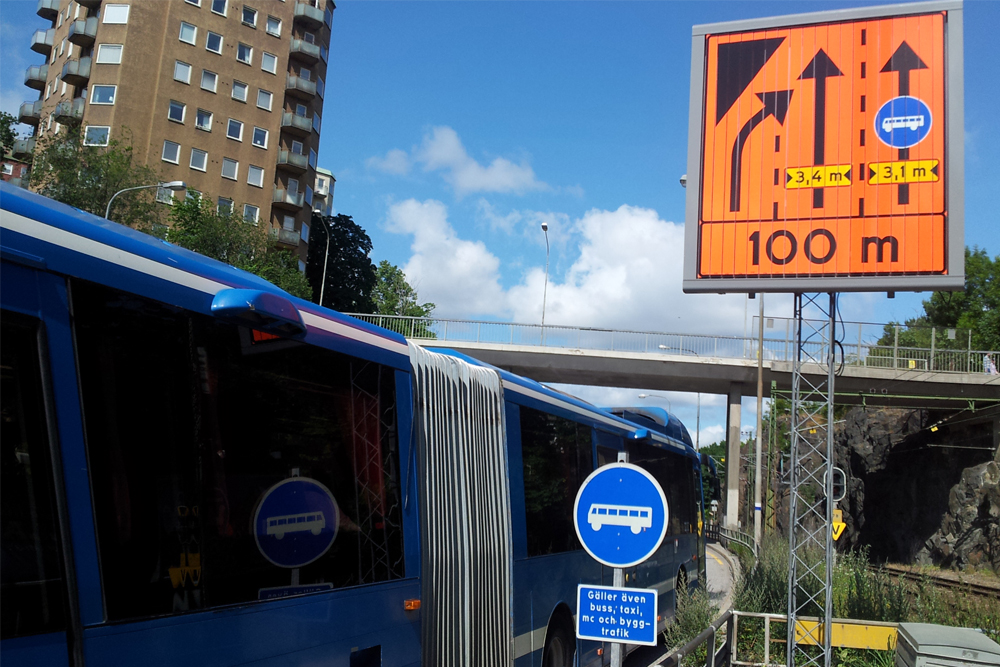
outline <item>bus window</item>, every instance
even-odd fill
[[[522,407],[520,411],[528,555],[533,556],[581,549],[574,527],[572,512],[577,492],[585,479],[594,470],[590,427],[529,408]]]
[[[669,515],[667,535],[685,534],[695,532],[697,525],[696,510],[698,503],[693,482],[692,460],[676,452],[646,444],[630,444],[629,449],[630,462],[640,466],[652,474],[662,487],[668,503]]]
[[[5,311],[0,322],[0,336],[3,342],[0,366],[0,492],[0,552],[3,556],[0,577],[0,638],[4,639],[61,630],[66,628],[66,594],[56,513],[54,480],[46,421],[37,343],[38,321]]]
[[[317,480],[330,490],[341,509],[337,538],[323,556],[299,569],[299,584],[329,583],[338,588],[404,577],[394,370],[381,365],[287,339],[255,337],[246,328],[90,283],[72,282],[79,369],[106,607],[110,620],[168,614],[257,600],[261,588],[290,585],[290,572],[271,563],[259,552],[252,529],[255,509],[265,490],[295,474]],[[295,524],[316,508],[306,507],[300,512],[290,512],[274,523]],[[180,506],[201,508],[198,512],[180,513]]]

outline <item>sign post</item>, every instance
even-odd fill
[[[613,667],[621,667],[623,643],[656,645],[658,595],[656,589],[634,589],[624,587],[624,568],[643,562],[658,549],[666,533],[668,510],[663,490],[648,472],[627,462],[627,455],[620,452],[618,462],[601,467],[588,476],[578,492],[574,507],[574,522],[577,534],[585,550],[598,561],[614,569],[613,587],[578,585],[576,637],[583,639],[612,642],[611,663]]]
[[[712,293],[791,292],[795,297],[796,349],[792,362],[792,445],[787,666],[831,665],[832,546],[845,527],[833,518],[833,408],[837,355],[837,292],[952,290],[964,289],[964,232],[963,13],[961,0],[938,0],[930,2],[859,8],[695,26],[693,32],[683,291]],[[817,607],[823,611],[824,624],[798,628],[798,615],[814,615]],[[826,553],[826,568],[822,575],[807,556],[817,549]],[[800,630],[813,640],[809,647],[796,642]],[[816,502],[815,488],[822,486],[824,502]],[[811,529],[821,522],[827,531]]]

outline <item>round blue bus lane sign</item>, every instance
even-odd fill
[[[339,522],[339,508],[331,492],[318,481],[303,477],[291,477],[274,485],[261,496],[254,517],[254,536],[259,550],[268,561],[281,568],[299,568],[320,558],[330,547],[336,538]]]
[[[668,516],[667,504],[662,488],[647,471],[629,463],[616,463],[603,466],[589,475],[579,490],[574,507],[574,521],[578,538],[588,553],[602,564],[616,568],[630,567],[646,560],[661,544],[666,531]]]

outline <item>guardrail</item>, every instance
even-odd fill
[[[728,544],[734,542],[743,546],[750,550],[756,558],[757,554],[757,547],[752,535],[738,530],[726,528],[718,524],[707,524],[705,527],[705,535],[707,539],[717,542],[728,549]]]
[[[760,346],[756,337],[709,335],[559,326],[546,326],[488,321],[445,319],[351,313],[353,317],[392,330],[409,338],[569,349],[580,349],[732,359],[757,359]],[[1000,351],[960,350],[877,345],[859,341],[842,342],[837,347],[837,357],[844,365],[901,370],[989,374],[996,374],[996,366],[1000,365]],[[789,334],[783,337],[764,337],[762,349],[764,360],[791,361],[795,353],[795,342]],[[806,343],[812,358],[824,358],[826,346],[820,343]]]

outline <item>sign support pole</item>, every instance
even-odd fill
[[[807,295],[795,293],[796,355],[793,364],[791,420],[792,424],[788,610],[787,667],[831,667],[831,644],[833,540],[832,536],[834,384],[836,369],[836,328],[837,297],[836,293]],[[799,623],[798,616],[820,617],[821,622],[812,627]],[[804,312],[819,310],[823,319],[807,319]],[[815,562],[817,552],[824,554],[824,562]]]
[[[611,644],[611,667],[622,667],[623,653],[623,645],[617,642]],[[616,588],[624,587],[624,568],[613,568],[613,586]],[[628,452],[622,451],[617,454],[617,463],[628,463]]]

